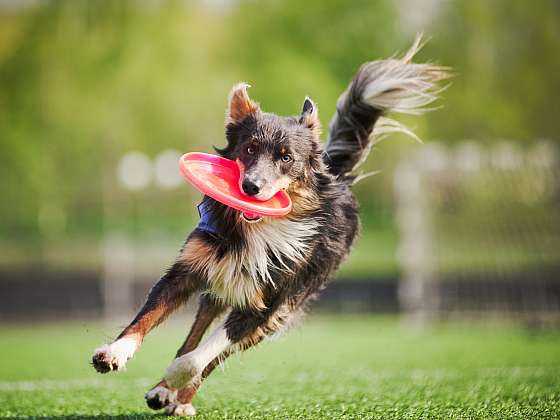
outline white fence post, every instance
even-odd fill
[[[439,296],[435,286],[436,276],[434,268],[436,252],[434,241],[429,198],[424,189],[426,175],[445,171],[449,164],[448,153],[444,147],[434,144],[430,146],[424,146],[417,154],[412,157],[402,160],[396,168],[394,180],[394,189],[397,206],[397,222],[400,234],[400,242],[397,256],[403,271],[398,290],[399,300],[409,325],[420,328],[433,319],[438,312],[439,304]]]

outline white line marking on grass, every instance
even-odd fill
[[[551,369],[560,369],[560,366],[540,367],[492,367],[472,369],[446,369],[442,368],[426,369],[369,369],[349,370],[347,374],[349,378],[376,380],[395,379],[402,378],[414,381],[452,379],[466,376],[477,375],[487,378],[492,377],[498,378],[505,377],[531,377],[547,375]],[[96,378],[64,379],[54,380],[48,379],[13,381],[0,381],[0,392],[7,392],[65,390],[72,390],[94,388],[115,388],[125,386],[132,386],[142,388],[153,386],[156,382],[153,378],[142,377],[134,379],[120,378]],[[293,381],[301,383],[311,383],[329,380],[328,372],[316,373],[300,373],[293,376]],[[267,376],[260,371],[248,373],[248,377],[260,381],[267,380]]]
[[[47,379],[21,381],[0,381],[0,392],[17,391],[30,391],[53,390],[71,390],[93,388],[122,387],[124,385],[142,387],[147,387],[156,383],[153,379],[148,378],[126,379],[107,379],[84,378],[80,379],[53,380]]]
[[[492,377],[498,378],[507,377],[538,377],[546,375],[553,369],[559,369],[560,367],[556,366],[550,368],[540,367],[494,367],[467,369],[443,368],[422,368],[400,369],[392,369],[356,368],[347,370],[345,374],[345,378],[357,380],[377,381],[399,379],[420,383],[427,381],[440,381],[448,379],[453,379],[465,377],[473,377],[477,376],[485,378]],[[321,383],[325,381],[329,381],[331,377],[331,371],[313,372],[301,372],[294,375],[293,381],[300,383]],[[252,375],[254,380],[262,380],[262,378],[256,373]]]

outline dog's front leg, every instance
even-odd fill
[[[151,290],[144,305],[131,323],[121,333],[113,343],[98,348],[93,355],[92,362],[96,370],[101,373],[123,369],[127,361],[133,356],[146,334],[158,325],[174,310],[187,300],[192,293],[201,287],[201,281],[199,275],[191,271],[189,265],[179,259]]]
[[[282,323],[278,304],[272,304],[265,311],[233,309],[226,318],[210,336],[196,349],[174,360],[167,370],[165,377],[167,384],[174,389],[180,389],[190,384],[194,384],[202,378],[204,369],[212,363],[216,358],[225,357],[236,350],[248,348],[260,341],[267,335],[275,332]]]
[[[198,379],[206,366],[213,360],[229,348],[232,343],[227,336],[225,321],[220,324],[204,342],[192,351],[175,359],[168,368],[164,378],[169,387],[173,389],[181,389]]]
[[[266,334],[263,329],[259,329],[232,348],[227,349],[221,354],[215,358],[207,365],[199,376],[190,381],[188,385],[182,389],[178,390],[176,394],[172,392],[173,397],[173,401],[169,400],[170,403],[165,407],[165,413],[170,415],[181,416],[197,414],[192,402],[194,397],[202,383],[213,371],[217,366],[233,353],[233,350],[245,350],[257,344],[265,338]]]

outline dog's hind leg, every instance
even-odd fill
[[[196,238],[186,243],[182,255],[151,290],[145,303],[132,322],[121,333],[113,343],[101,347],[96,350],[92,359],[92,364],[98,372],[103,373],[122,369],[138,348],[146,334],[162,322],[176,309],[187,300],[194,292],[202,287],[203,282],[200,276],[191,266],[185,257],[200,254],[199,242]]]
[[[177,351],[176,357],[179,357],[195,349],[201,341],[203,335],[214,319],[224,312],[225,306],[210,295],[203,293],[200,297],[198,310],[194,322],[188,335],[184,343]],[[175,397],[183,395],[189,390],[183,389],[178,392],[169,388],[164,378],[159,383],[154,386],[145,396],[147,404],[152,409],[157,410],[175,402]]]

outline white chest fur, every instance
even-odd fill
[[[267,283],[275,286],[270,273],[270,268],[277,268],[289,274],[293,268],[304,261],[306,255],[310,248],[311,237],[316,233],[318,226],[317,221],[307,222],[291,220],[287,218],[278,219],[266,218],[258,223],[250,224],[242,222],[246,244],[243,248],[236,252],[230,253],[207,268],[211,292],[225,301],[229,305],[241,307],[250,306],[261,309],[265,307],[262,298],[261,287]],[[271,256],[277,261],[276,266]]]

